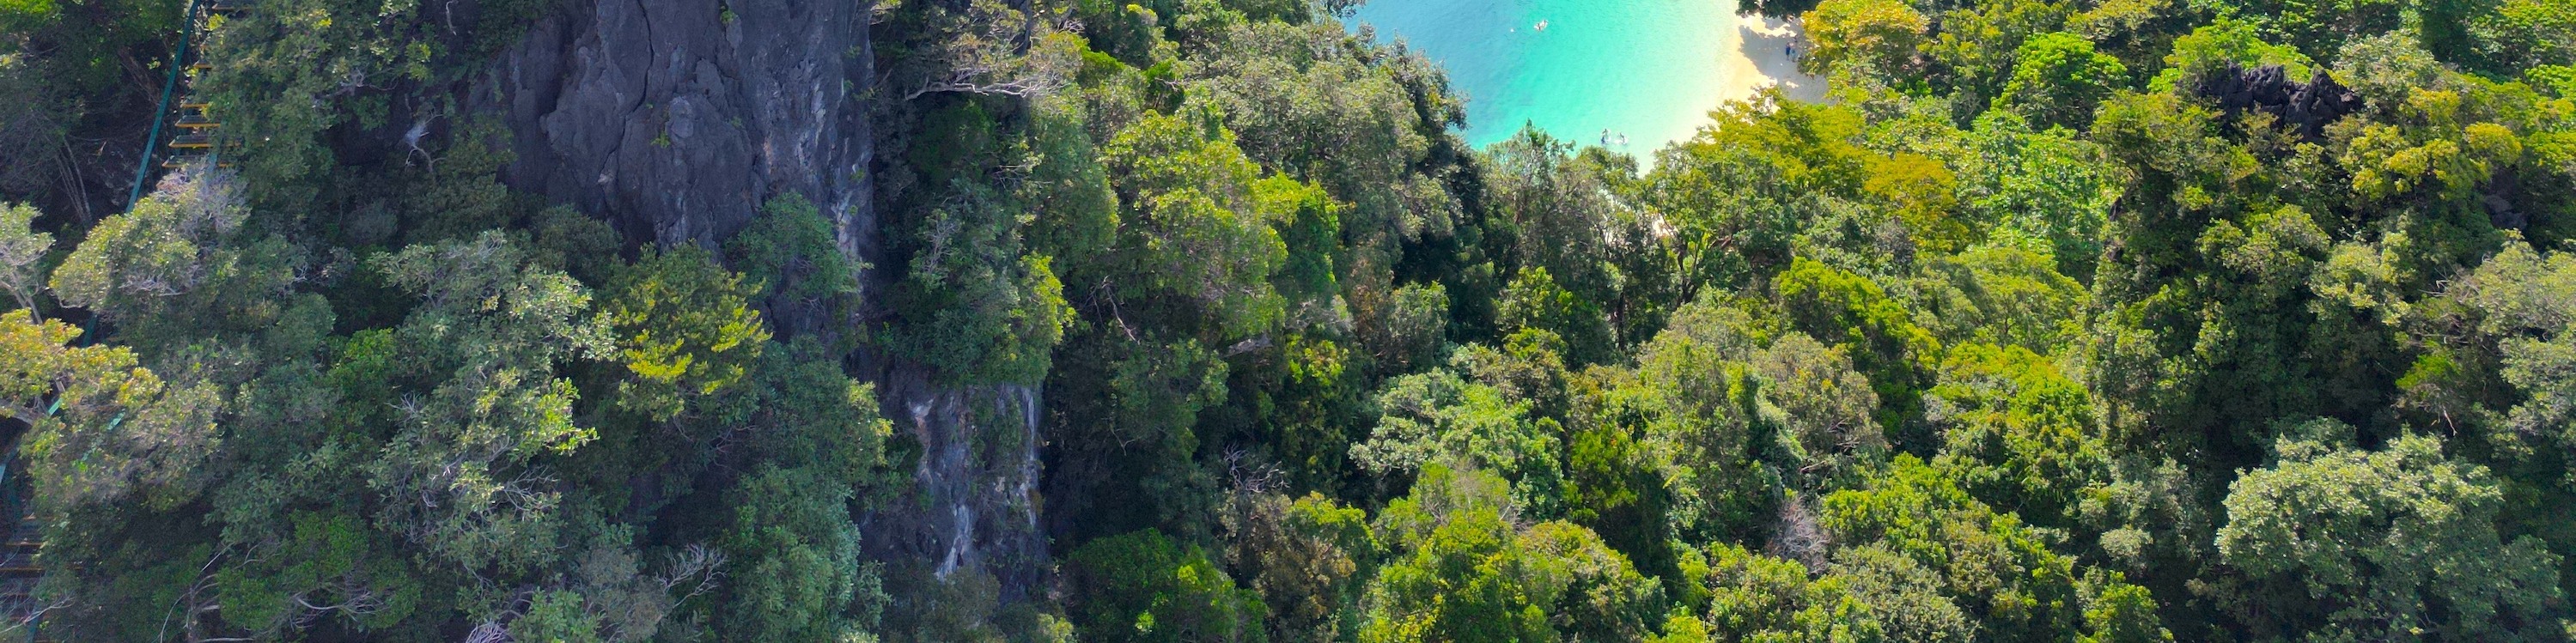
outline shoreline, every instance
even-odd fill
[[[1825,79],[1801,73],[1796,62],[1785,53],[1784,46],[1804,43],[1802,30],[1794,24],[1753,14],[1736,14],[1735,19],[1734,47],[1720,58],[1716,72],[1721,102],[1749,99],[1764,87],[1779,86],[1784,97],[1805,102],[1823,102],[1825,98]]]
[[[1788,100],[1822,102],[1826,83],[1820,78],[1803,75],[1783,49],[1793,43],[1805,47],[1801,30],[1788,21],[1738,13],[1722,0],[1677,0],[1673,2],[1596,6],[1589,0],[1385,0],[1366,4],[1352,22],[1374,25],[1381,42],[1403,41],[1440,63],[1468,105],[1470,122],[1459,134],[1478,149],[1506,139],[1524,124],[1534,125],[1563,141],[1603,147],[1648,158],[1668,144],[1689,140],[1712,121],[1709,114],[1729,102],[1753,98],[1761,88],[1777,86]]]
[[[1687,123],[1686,127],[1666,127],[1682,132],[1677,138],[1661,141],[1636,140],[1634,145],[1605,145],[1611,149],[1636,155],[1651,164],[1656,152],[1668,145],[1688,141],[1713,122],[1711,114],[1728,103],[1752,99],[1764,88],[1777,87],[1783,98],[1808,103],[1827,102],[1825,78],[1803,73],[1783,49],[1789,45],[1808,46],[1801,28],[1790,22],[1747,13],[1730,15],[1734,30],[1721,36],[1717,61],[1707,72],[1715,88],[1709,102],[1664,122],[1675,124]],[[1595,142],[1587,136],[1575,139],[1587,145]]]

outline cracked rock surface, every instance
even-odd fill
[[[504,183],[607,220],[632,242],[718,246],[748,224],[767,200],[784,193],[802,194],[835,222],[843,252],[882,266],[867,171],[873,159],[869,88],[874,77],[867,33],[869,4],[774,0],[571,0],[571,6],[530,26],[529,33],[496,60],[487,75],[489,107],[510,131],[514,162],[503,171]],[[1033,387],[943,387],[930,384],[921,366],[873,358],[858,375],[877,384],[885,414],[929,454],[913,474],[917,496],[858,516],[872,558],[916,560],[944,578],[961,568],[994,573],[1006,601],[1038,592],[1050,567],[1036,519],[1038,393]],[[835,320],[772,318],[787,327]]]
[[[631,239],[716,245],[746,224],[769,197],[788,192],[804,194],[839,224],[843,249],[866,258],[874,248],[864,168],[872,152],[863,93],[871,77],[865,4],[775,0],[576,0],[573,6],[531,26],[530,33],[495,62],[491,74],[516,158],[503,177],[511,185],[605,218]]]

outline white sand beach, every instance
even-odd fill
[[[1778,86],[1791,100],[1822,101],[1824,81],[1799,73],[1786,48],[1807,46],[1795,23],[1735,13],[1735,0],[1374,0],[1362,6],[1356,20],[1377,26],[1381,38],[1402,38],[1414,49],[1439,60],[1468,106],[1467,141],[1481,147],[1504,139],[1531,125],[1560,137],[1642,155],[1689,137],[1709,122],[1708,112],[1726,102],[1750,98],[1763,87]]]
[[[1787,21],[1771,19],[1752,14],[1736,15],[1735,44],[1720,61],[1717,71],[1721,99],[1730,101],[1751,98],[1760,88],[1777,85],[1787,98],[1809,102],[1823,102],[1826,86],[1823,78],[1802,73],[1785,49],[1792,45],[1802,48],[1808,46],[1797,26]]]

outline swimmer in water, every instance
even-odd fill
[[[1533,30],[1542,32],[1547,28],[1549,24],[1547,20],[1541,20],[1536,23]]]

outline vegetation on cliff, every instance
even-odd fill
[[[557,3],[258,0],[205,31],[210,68],[192,79],[225,121],[228,165],[174,169],[139,203],[93,175],[132,156],[182,15],[175,2],[0,0],[0,307],[0,404],[16,448],[8,469],[44,543],[29,617],[78,640],[865,641],[2535,640],[2576,639],[2576,219],[2576,10],[2567,0],[2419,3],[1855,0],[1747,4],[1746,11],[1803,17],[1834,100],[1714,104],[1712,126],[1643,160],[1529,131],[1479,151],[1454,135],[1464,111],[1434,62],[1347,29],[1348,3],[1287,0],[900,0],[874,4],[865,52],[877,79],[847,106],[874,125],[866,220],[782,191],[723,238],[662,239],[504,182],[515,124],[482,110],[489,61]],[[1033,445],[1015,417],[983,417],[972,454],[1039,453],[1032,512],[1051,545],[1034,585],[864,538],[863,519],[928,507],[914,475],[931,456],[872,382],[892,362],[937,386],[1041,389]],[[738,24],[724,3],[678,3],[718,30]]]

